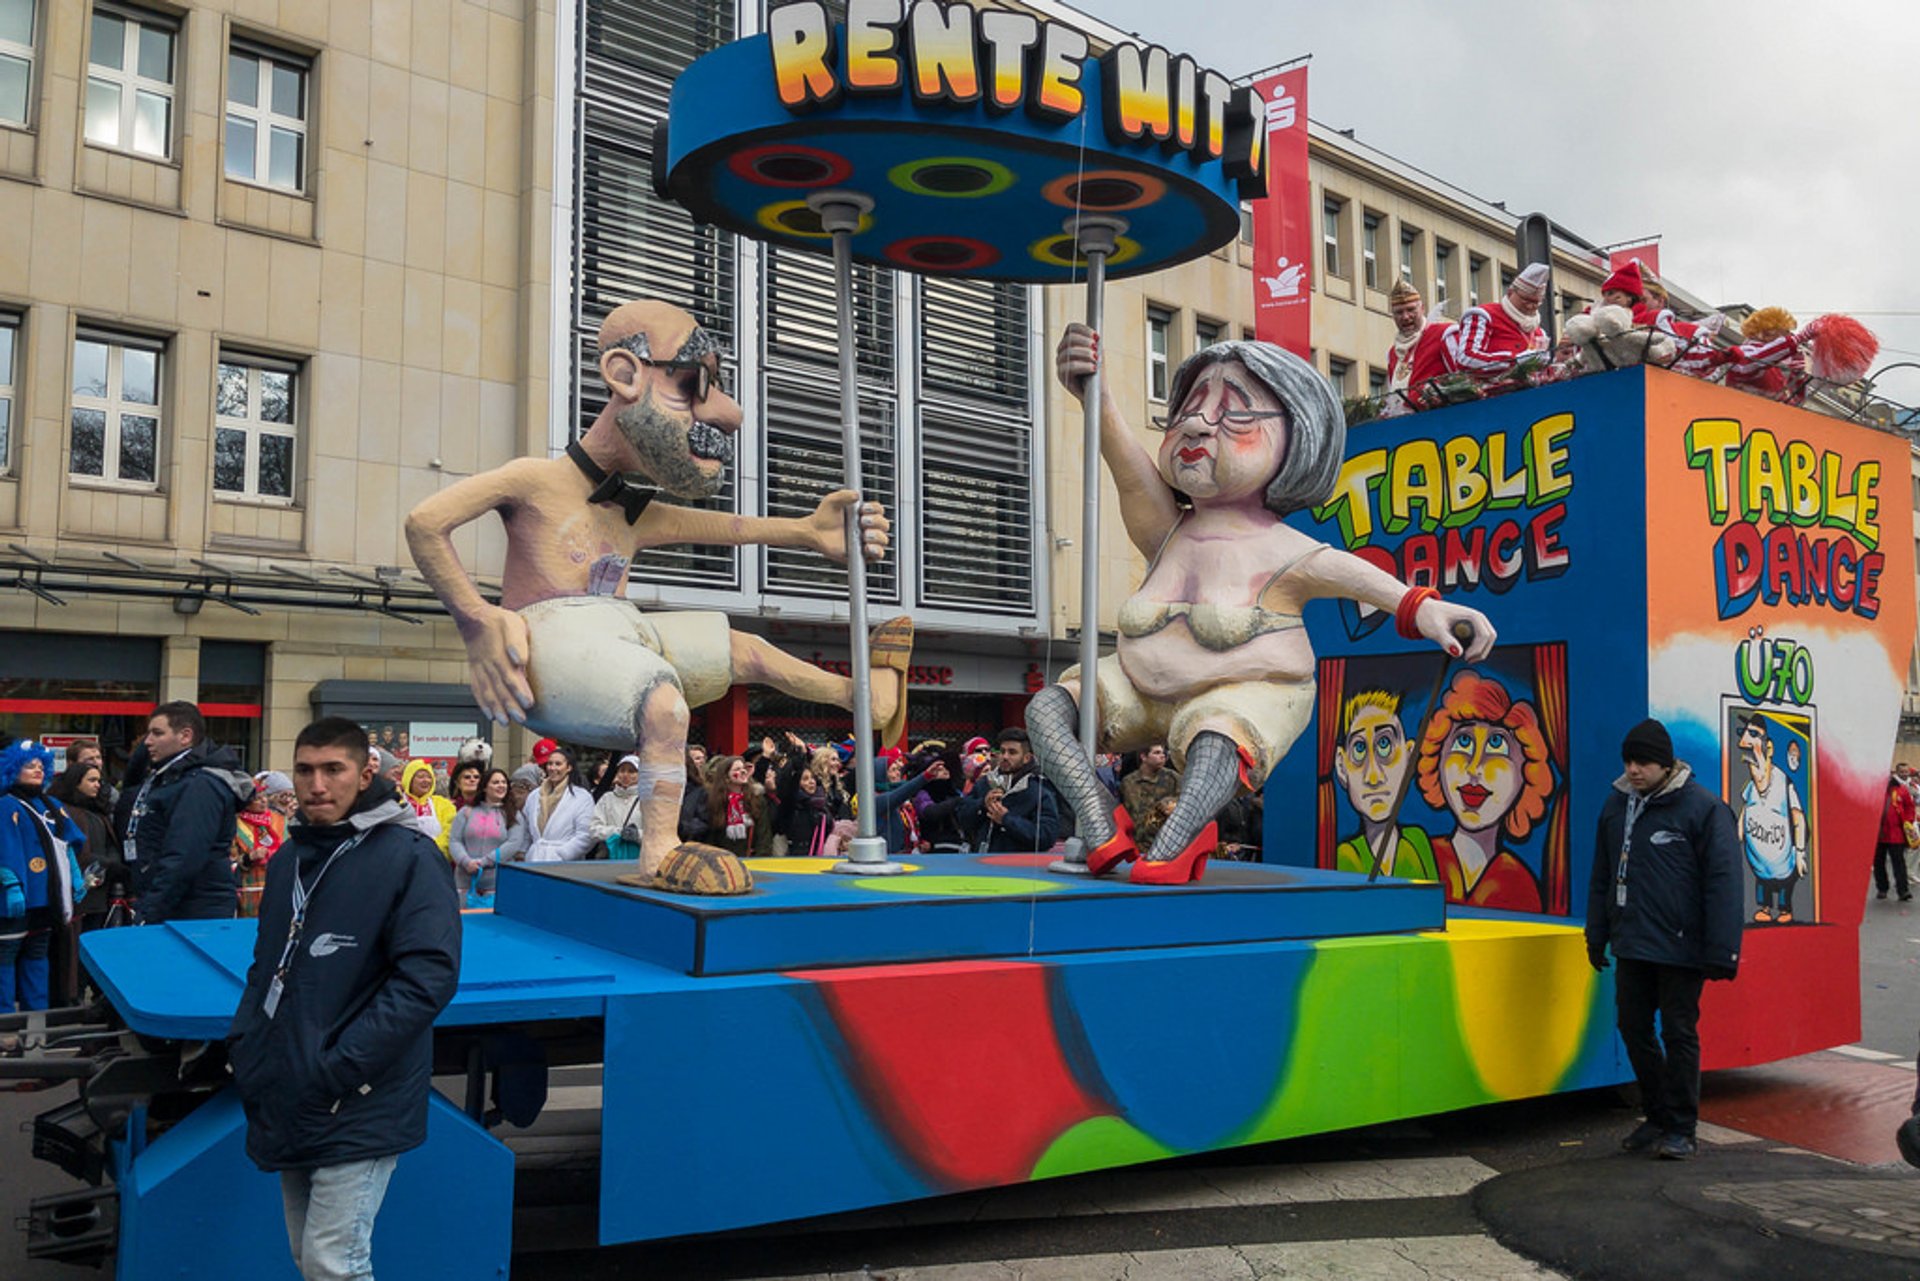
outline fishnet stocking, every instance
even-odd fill
[[[1240,764],[1237,746],[1226,736],[1209,730],[1198,734],[1188,748],[1176,805],[1160,829],[1145,857],[1149,861],[1160,862],[1176,858],[1233,797],[1238,789]]]
[[[1111,813],[1114,802],[1099,781],[1092,762],[1087,758],[1078,740],[1078,707],[1073,697],[1062,687],[1054,684],[1041,691],[1029,701],[1025,720],[1040,773],[1058,789],[1073,811],[1083,849],[1095,849],[1115,835]]]

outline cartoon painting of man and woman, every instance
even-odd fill
[[[1441,882],[1451,903],[1530,913],[1568,914],[1570,886],[1566,760],[1568,731],[1564,644],[1498,647],[1486,661],[1471,667],[1422,655],[1324,660],[1319,666],[1321,725],[1319,866],[1338,870]]]
[[[1731,698],[1723,701],[1723,795],[1735,813],[1753,904],[1749,925],[1810,923],[1818,919],[1813,840],[1813,714],[1756,708]],[[1797,909],[1794,895],[1803,880],[1807,883]]]

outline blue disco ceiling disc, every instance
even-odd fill
[[[1217,249],[1238,235],[1242,184],[1228,175],[1229,161],[1152,137],[1114,142],[1100,61],[1088,57],[1074,87],[1081,106],[1069,116],[1032,107],[996,110],[990,89],[973,102],[917,101],[904,82],[897,92],[845,92],[797,110],[782,102],[769,35],[733,42],[693,62],[672,87],[668,122],[655,137],[655,186],[701,220],[759,240],[830,253],[831,238],[806,202],[810,191],[856,190],[875,202],[850,241],[855,260],[931,275],[1048,284],[1079,280],[1086,270],[1063,226],[1076,212],[1117,216],[1128,223],[1106,268],[1113,278],[1151,273]],[[836,37],[827,67],[845,79],[846,42]],[[1184,117],[1190,139],[1195,111]]]

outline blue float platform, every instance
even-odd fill
[[[1450,919],[1438,886],[1295,867],[1217,863],[1199,885],[1159,887],[1049,875],[1044,855],[925,857],[910,876],[884,879],[827,875],[823,860],[753,860],[755,893],[729,900],[687,898],[618,885],[619,864],[504,868],[495,912],[465,915],[461,988],[438,1022],[443,1029],[528,1026],[552,1019],[598,1022],[610,1098],[600,1117],[599,1240],[611,1243],[723,1230],[1117,1165],[1626,1079],[1578,929],[1556,924]],[[188,1042],[224,1037],[252,958],[254,921],[209,921],[97,932],[82,939],[83,958],[133,1030]],[[198,1234],[145,1216],[143,1260],[122,1256],[123,1279],[160,1275],[151,1264],[206,1252]],[[750,1061],[782,1064],[778,1086],[737,1096],[727,1108],[616,1105],[611,1100],[698,1100]],[[218,1175],[196,1165],[193,1187],[268,1184],[223,1136]],[[283,1250],[276,1221],[222,1246],[235,1260]],[[156,1152],[124,1154],[123,1191],[154,1171]],[[465,1157],[470,1125],[428,1143]],[[488,1180],[488,1201],[505,1217],[510,1178]],[[1206,1082],[1203,1090],[1165,1088],[1172,1081]]]
[[[1445,904],[1439,885],[1388,879],[1369,884],[1354,876],[1311,869],[1215,862],[1198,885],[1133,885],[1123,875],[1096,879],[1046,873],[1047,855],[939,855],[908,863],[910,874],[880,877],[827,874],[825,859],[751,859],[755,881],[750,893],[714,899],[625,886],[616,878],[633,873],[631,863],[588,863],[512,866],[501,869],[499,916],[695,977],[845,966],[1063,955],[1125,948],[1157,948],[1351,937],[1444,928]]]

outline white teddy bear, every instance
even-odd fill
[[[1567,319],[1561,339],[1578,347],[1585,369],[1594,372],[1646,363],[1665,366],[1671,363],[1676,352],[1672,337],[1645,327],[1636,327],[1630,310],[1616,305],[1601,305],[1586,313]]]

